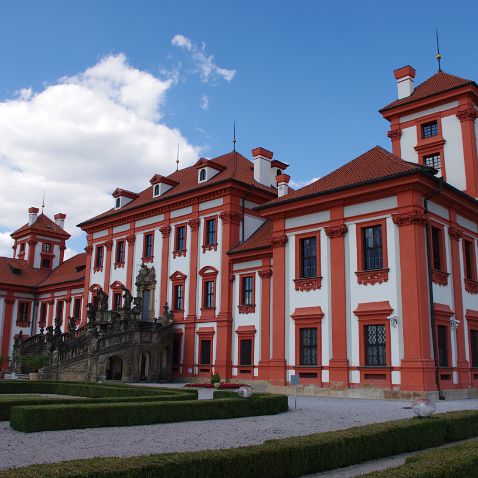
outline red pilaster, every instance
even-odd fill
[[[91,271],[91,267],[92,253],[93,249],[92,245],[88,245],[85,247],[86,257],[85,276],[83,298],[83,302],[81,324],[85,324],[87,319],[86,314],[86,307],[88,303]],[[49,306],[48,311],[48,325],[51,325],[51,306]]]
[[[423,204],[423,198],[419,195],[415,196],[413,191],[408,191],[398,195],[398,204],[403,212],[393,215],[393,221],[399,228],[402,309],[404,356],[401,363],[401,390],[426,391],[436,390],[435,367],[431,352],[431,337],[426,247],[425,224],[427,219],[418,205]]]
[[[105,269],[103,290],[110,296],[110,284],[111,272],[112,256],[113,240],[109,239],[105,241],[106,257]],[[112,301],[111,304],[112,306]]]
[[[167,297],[168,280],[169,274],[169,243],[170,239],[171,227],[167,224],[163,224],[159,229],[162,236],[162,244],[161,267],[161,278],[160,301],[160,309],[165,305],[168,300]]]
[[[478,198],[478,164],[476,140],[475,127],[475,121],[478,115],[478,113],[472,104],[467,104],[461,105],[456,117],[457,116],[461,123],[465,167],[466,185],[466,192],[473,197]]]
[[[136,236],[133,229],[130,235],[127,236],[127,267],[126,288],[131,291],[133,283],[134,256],[134,252],[135,246]]]
[[[5,299],[4,323],[2,335],[2,340],[1,355],[5,357],[10,357],[11,353],[10,346],[10,338],[12,326],[13,314],[13,307],[15,299],[9,295]],[[2,368],[8,368],[9,363],[8,360],[3,363]]]
[[[399,121],[398,117],[391,120],[391,125],[390,129],[386,135],[391,139],[392,145],[392,151],[395,156],[401,157],[401,143],[400,143],[402,132]]]
[[[37,241],[33,239],[29,239],[27,242],[29,247],[28,252],[28,263],[33,267],[34,265],[35,253],[37,242]]]
[[[270,268],[270,262],[268,259],[267,264],[263,265],[265,269],[258,271],[262,281],[261,286],[261,327],[260,331],[261,349],[260,347],[261,354],[259,364],[259,378],[262,380],[269,380],[269,375],[268,370],[270,355],[270,313],[271,283],[272,271]]]
[[[343,207],[338,207],[331,210],[331,225],[325,228],[326,235],[328,236],[330,243],[330,257],[332,258],[330,274],[331,276],[331,299],[332,356],[329,362],[329,385],[337,385],[341,387],[349,387],[349,363],[347,353],[346,300],[346,281],[345,258],[345,236],[348,230],[347,226],[343,222]]]

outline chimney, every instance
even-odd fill
[[[272,176],[272,170],[271,165],[273,156],[273,152],[261,147],[259,147],[252,150],[252,155],[254,159],[254,180],[263,185],[269,187],[273,185]]]
[[[414,89],[414,81],[416,70],[408,65],[401,68],[394,70],[394,75],[397,81],[398,99],[409,97],[413,93]]]
[[[28,225],[30,226],[35,223],[37,219],[37,215],[39,211],[39,208],[33,207],[31,207],[28,209],[29,215]]]
[[[276,177],[277,181],[278,197],[286,196],[289,192],[289,188],[288,184],[290,180],[290,176],[286,174],[281,174]]]
[[[56,225],[57,225],[63,229],[64,227],[64,223],[66,218],[66,214],[62,213],[59,213],[55,215],[54,218]]]

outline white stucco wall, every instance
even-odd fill
[[[418,155],[414,148],[417,143],[417,135],[416,126],[412,126],[410,127],[402,129],[402,134],[400,140],[401,152],[401,156],[404,160],[416,163],[418,162]]]
[[[454,115],[450,115],[442,118],[442,122],[443,138],[447,141],[444,145],[444,153],[446,173],[446,179],[448,183],[461,190],[466,189],[466,180],[464,160],[463,143],[461,128],[461,124],[458,118]]]

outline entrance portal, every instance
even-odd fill
[[[111,356],[108,360],[108,365],[106,371],[106,380],[122,380],[123,366],[123,361],[121,357],[117,356]]]

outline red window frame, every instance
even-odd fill
[[[237,373],[237,377],[248,379],[254,379],[255,357],[255,335],[257,331],[254,325],[247,326],[240,326],[236,329],[237,339]],[[245,340],[251,340],[251,364],[247,365],[241,365],[241,342]]]
[[[295,279],[294,277],[295,290],[303,292],[320,289],[322,281],[321,266],[321,250],[320,231],[305,233],[295,235]],[[315,236],[316,240],[316,277],[302,277],[301,271],[302,259],[302,240],[307,239]]]
[[[114,267],[115,269],[124,267],[125,263],[126,252],[125,239],[119,239],[116,241],[115,250],[115,260]],[[122,253],[123,257],[121,258],[119,254],[121,249],[120,248],[120,243],[122,243]]]
[[[448,285],[448,277],[449,275],[447,271],[446,249],[444,227],[443,225],[434,221],[430,222],[429,246],[431,262],[432,275],[432,279],[433,283],[443,286]],[[433,231],[435,230],[439,231],[439,238],[440,242],[439,246],[440,264],[440,270],[434,268],[435,257],[435,253],[433,243]]]
[[[187,236],[188,230],[187,223],[182,223],[174,226],[174,243],[173,258],[175,258],[179,256],[182,257],[186,256],[187,250]],[[184,230],[184,247],[183,249],[179,249],[179,231],[182,227]]]
[[[73,310],[73,316],[77,322],[78,321],[81,320],[81,315],[82,309],[81,311],[82,302],[82,298],[80,297],[76,297],[75,299],[74,297]]]
[[[238,309],[240,314],[245,314],[254,313],[256,308],[255,295],[255,288],[256,290],[255,280],[256,272],[252,273],[245,273],[239,275],[239,302]],[[252,293],[251,304],[244,303],[244,279],[252,277]]]
[[[30,315],[31,311],[31,302],[29,301],[18,301],[17,308],[17,318],[16,325],[20,327],[27,327],[31,325],[31,319]],[[22,312],[22,308],[26,306],[25,317],[25,318],[22,317],[23,313]]]
[[[40,306],[39,315],[39,324],[38,322],[39,327],[40,327],[44,328],[47,322],[48,310],[48,302],[44,301],[45,302],[41,302]]]
[[[142,259],[143,263],[146,263],[153,262],[154,258],[154,232],[148,232],[143,234],[143,250]],[[148,238],[151,238],[151,252],[148,256]]]
[[[463,241],[462,248],[464,270],[463,272],[465,289],[468,293],[472,294],[476,294],[478,291],[478,277],[477,268],[476,249],[475,240],[471,237],[467,236],[463,236]],[[471,254],[470,259],[471,263],[469,264],[471,271],[471,277],[467,277],[467,271],[468,265],[466,255],[466,244],[469,244],[471,247]]]
[[[218,235],[218,215],[210,216],[204,218],[203,225],[203,241],[202,248],[204,254],[207,251],[217,250],[218,243],[217,239]],[[207,229],[209,221],[214,221],[215,226],[214,235],[214,242],[210,243],[208,241],[209,237],[208,233],[208,229]]]
[[[210,377],[213,369],[214,349],[214,336],[215,332],[214,327],[201,327],[196,330],[196,334],[198,335],[197,362],[196,364],[198,372],[197,375],[200,376]],[[201,362],[202,350],[203,342],[210,341],[210,355],[209,364],[202,364]]]
[[[452,356],[451,333],[450,319],[454,314],[448,305],[436,303],[434,305],[436,348],[435,352],[437,359],[437,363],[440,387],[443,389],[451,389],[455,387],[453,383],[453,367]],[[445,367],[440,367],[439,362],[439,340],[438,327],[442,326],[446,328],[447,344],[447,362],[449,364]]]
[[[186,291],[185,284],[187,276],[181,272],[177,271],[170,276],[170,280],[172,285],[171,290],[171,308],[174,312],[175,320],[182,319],[184,318],[185,308]],[[179,310],[175,308],[176,302],[176,286],[182,286],[182,290],[183,294],[182,297],[183,305],[183,309]]]
[[[103,271],[104,255],[104,246],[103,244],[95,246],[95,250],[94,271],[95,272],[99,272]]]
[[[468,329],[468,340],[469,360],[471,376],[472,383],[474,387],[478,387],[478,367],[473,367],[472,360],[472,350],[471,331],[474,330],[478,333],[478,310],[467,309],[465,315],[467,321]]]
[[[441,119],[440,115],[434,115],[421,118],[416,124],[417,144],[415,147],[421,164],[425,165],[425,157],[436,154],[440,154],[440,165],[441,163],[440,171],[442,176],[446,181],[446,173],[444,151],[444,147],[445,141],[443,137]],[[438,130],[438,135],[432,136],[428,138],[423,138],[422,131],[424,125],[434,122],[435,121],[437,122]]]
[[[201,297],[201,319],[213,319],[215,316],[216,305],[217,295],[217,282],[218,270],[211,266],[204,266],[198,273],[202,280]],[[212,282],[213,284],[214,297],[213,298],[213,307],[206,307],[206,282]]]

